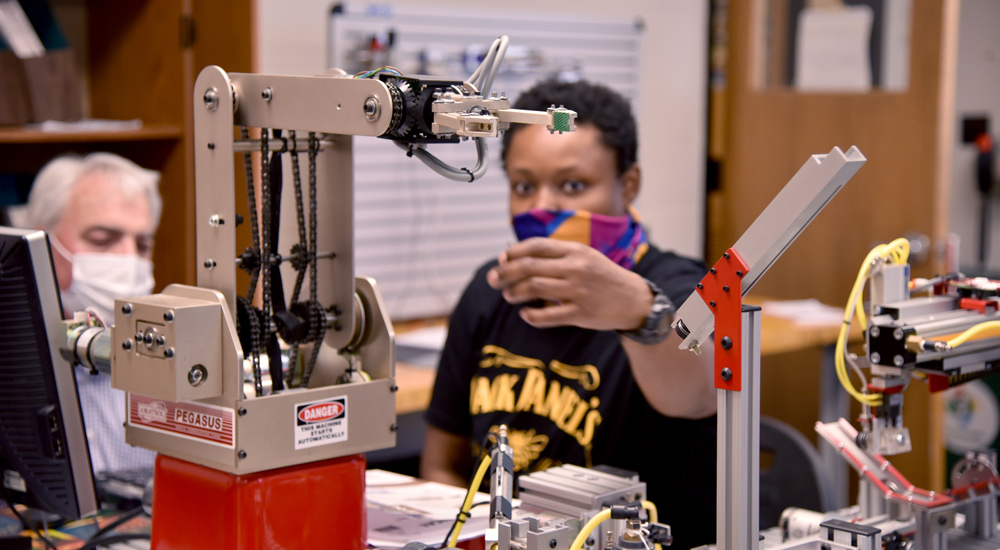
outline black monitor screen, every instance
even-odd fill
[[[96,513],[98,506],[90,459],[73,370],[59,354],[59,323],[62,317],[58,288],[45,232],[0,227],[0,465],[3,487],[0,495],[6,500],[74,519]]]

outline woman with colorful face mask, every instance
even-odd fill
[[[501,424],[507,424],[516,473],[525,473],[567,463],[589,466],[608,465],[635,471],[647,485],[648,496],[659,508],[661,521],[672,525],[676,548],[688,548],[715,540],[715,428],[716,396],[712,381],[711,346],[700,356],[678,349],[680,339],[669,327],[673,309],[689,296],[708,269],[703,263],[653,247],[633,206],[642,180],[637,160],[636,126],[627,100],[605,87],[585,82],[566,83],[545,80],[523,94],[514,107],[539,110],[562,105],[577,112],[577,132],[553,135],[540,126],[514,126],[504,137],[503,159],[510,186],[510,213],[517,242],[477,272],[453,313],[427,417],[428,431],[421,463],[421,476],[461,486],[468,483],[477,446]]]
[[[160,173],[139,167],[131,161],[110,153],[95,153],[82,157],[70,155],[53,159],[38,173],[19,224],[48,232],[64,313],[68,317],[77,311],[89,311],[110,326],[114,321],[114,299],[151,294],[154,284],[151,259],[155,232],[160,218],[161,200],[157,190]],[[124,392],[110,388],[110,377],[103,375],[92,376],[86,369],[77,366],[76,375],[94,472],[153,468],[154,452],[125,444],[123,427],[126,409]]]

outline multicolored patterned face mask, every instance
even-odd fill
[[[608,216],[580,210],[572,211],[556,211],[541,209],[534,209],[514,217],[512,221],[514,230],[519,240],[523,240],[533,237],[545,237],[583,243],[596,249],[616,263],[630,270],[637,264],[648,249],[648,242],[636,211],[629,206],[628,214],[620,216]]]

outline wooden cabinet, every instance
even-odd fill
[[[142,119],[143,127],[136,131],[45,134],[14,127],[0,128],[0,172],[34,175],[51,157],[68,152],[112,151],[163,174],[159,190],[164,200],[163,216],[157,236],[154,258],[157,289],[171,283],[196,283],[193,142],[193,86],[198,73],[205,65],[217,64],[232,72],[252,71],[252,0],[193,1],[189,0],[85,0],[85,61],[81,71],[87,75],[90,117],[110,119]]]

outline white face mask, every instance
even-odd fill
[[[69,288],[60,292],[64,311],[69,314],[92,307],[106,324],[111,325],[114,321],[114,299],[149,295],[152,291],[155,283],[152,271],[152,264],[151,260],[128,254],[88,253],[70,254],[54,236],[50,234],[49,238],[55,249],[65,258],[72,263],[72,280]]]

